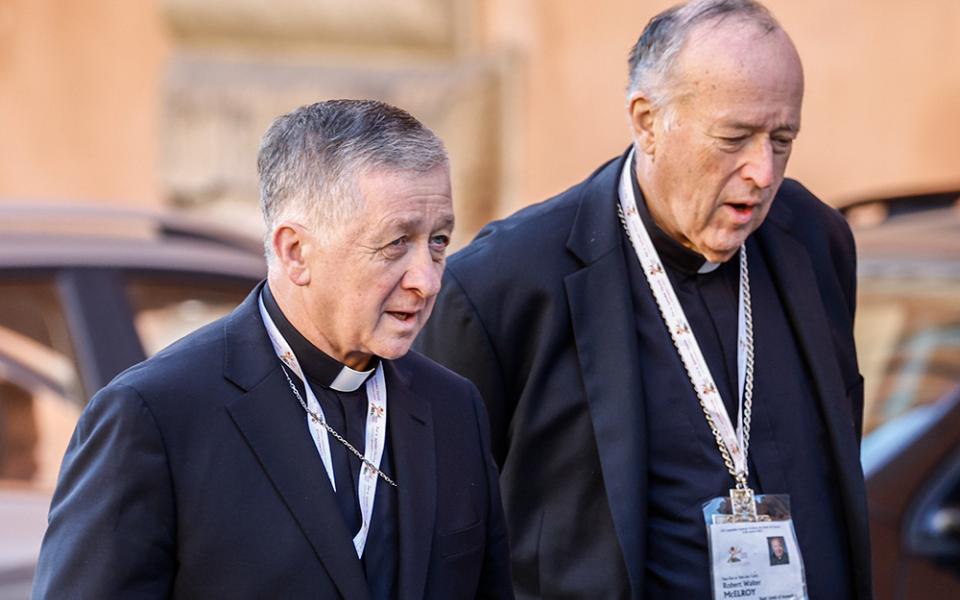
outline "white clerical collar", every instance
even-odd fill
[[[709,260],[705,260],[696,273],[700,274],[704,274],[712,272],[721,266],[723,263],[707,261]]]
[[[329,387],[335,391],[346,392],[353,392],[360,388],[366,381],[368,377],[374,373],[376,367],[366,371],[357,371],[345,365],[343,365],[339,373],[333,381],[329,383]]]

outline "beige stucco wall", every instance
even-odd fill
[[[806,2],[779,0],[771,4],[795,39],[806,67],[806,93],[802,137],[789,170],[830,199],[842,200],[864,194],[883,194],[926,189],[960,189],[960,3],[955,0],[850,0]]]
[[[0,200],[42,199],[75,201],[82,200],[118,203],[159,204],[162,198],[156,176],[160,77],[166,53],[166,41],[151,0],[0,0]]]
[[[767,4],[795,40],[806,69],[806,91],[802,129],[788,171],[826,199],[837,203],[866,195],[925,189],[960,188],[960,3],[955,0],[808,0],[767,0]],[[521,111],[517,176],[522,181],[519,195],[510,202],[511,209],[560,190],[588,174],[601,160],[621,151],[629,141],[623,109],[627,52],[650,17],[675,2],[669,1],[606,0],[588,3],[577,0],[492,0],[486,4],[488,44],[513,47],[523,59],[523,92],[517,108]]]
[[[0,0],[0,199],[57,199],[174,206],[197,210],[223,205],[247,223],[256,223],[253,163],[256,141],[272,115],[327,95],[370,95],[406,106],[437,130],[450,145],[463,242],[483,221],[544,198],[580,180],[602,161],[622,150],[629,141],[623,109],[626,53],[648,18],[671,2],[657,0],[418,0],[402,3],[385,0],[287,1],[243,0]],[[809,0],[771,0],[767,2],[796,41],[806,68],[807,88],[802,131],[788,171],[829,201],[842,202],[858,196],[960,186],[960,3],[955,0]]]

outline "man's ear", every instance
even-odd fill
[[[312,242],[303,227],[297,224],[289,222],[282,222],[274,228],[271,240],[276,259],[283,272],[292,283],[299,286],[309,285],[311,277],[307,257],[312,247]]]
[[[628,106],[629,116],[634,139],[638,149],[642,152],[651,156],[655,155],[655,121],[656,111],[654,105],[644,93],[638,91],[631,95]]]

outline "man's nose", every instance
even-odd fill
[[[415,292],[426,300],[439,294],[443,269],[440,263],[436,262],[428,246],[424,245],[416,250],[402,280],[403,287]]]
[[[742,177],[751,181],[760,189],[765,189],[773,184],[775,177],[775,157],[771,140],[766,138],[759,138],[749,145],[747,152],[746,161],[741,170]]]

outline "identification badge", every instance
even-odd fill
[[[717,600],[806,600],[807,596],[803,564],[790,513],[789,495],[755,495],[751,489],[732,489],[729,498],[716,498],[703,506],[710,557],[713,598]]]

